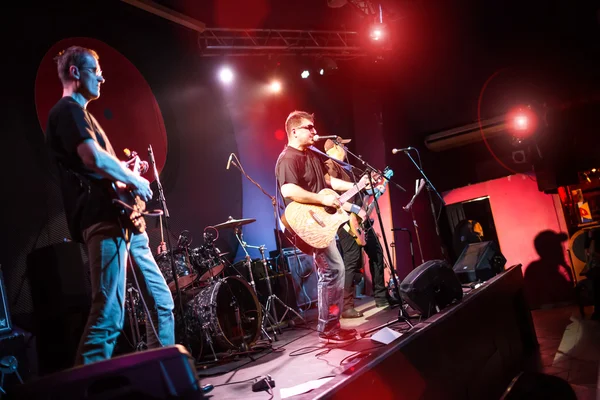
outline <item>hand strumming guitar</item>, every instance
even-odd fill
[[[323,206],[330,207],[334,207],[338,210],[341,206],[341,203],[338,196],[331,194],[325,194],[323,197],[321,202]]]
[[[142,177],[137,175],[136,174],[131,183],[130,186],[134,194],[140,197],[144,202],[148,201],[152,199],[153,192],[150,188],[150,184],[149,181]]]

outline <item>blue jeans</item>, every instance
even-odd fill
[[[112,354],[118,337],[124,325],[127,260],[127,244],[118,223],[103,222],[91,226],[82,232],[88,251],[92,291],[92,303],[90,313],[79,346],[75,362],[76,366],[110,358]],[[152,255],[147,234],[132,234],[130,241],[130,254],[135,265],[134,269],[140,286],[140,291],[147,305],[158,334],[157,338],[146,317],[147,343],[149,348],[171,345],[175,343],[174,331],[173,300],[169,289]]]
[[[333,240],[327,248],[315,250],[314,255],[318,278],[318,323],[317,330],[321,333],[330,333],[340,328],[340,324],[339,320],[342,311],[343,301],[344,278],[345,274],[343,261],[337,247],[336,240]]]

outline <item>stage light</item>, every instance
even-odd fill
[[[385,24],[381,23],[376,23],[372,25],[371,25],[369,29],[369,36],[372,41],[376,42],[380,42],[384,41],[386,34],[386,28]]]
[[[370,33],[370,35],[371,39],[377,41],[383,38],[383,30],[379,28],[373,28]]]
[[[281,82],[277,80],[273,80],[269,86],[271,92],[273,93],[277,93],[281,92],[282,86]]]
[[[322,67],[319,72],[321,74],[319,75],[324,75],[324,70]]]
[[[219,78],[222,82],[226,84],[230,84],[233,81],[234,77],[233,71],[228,67],[222,67],[219,73]]]
[[[513,136],[520,139],[524,139],[532,135],[537,130],[537,116],[530,106],[524,106],[522,107],[518,107],[514,109],[507,114],[507,119],[506,123],[509,131]]]
[[[301,77],[304,79],[308,78],[310,76],[310,72],[308,70],[304,70],[301,74]]]

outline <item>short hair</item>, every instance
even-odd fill
[[[285,123],[285,127],[288,138],[290,138],[292,130],[300,125],[300,124],[303,119],[307,119],[314,123],[314,114],[310,114],[306,112],[296,110],[289,114],[287,118]]]
[[[85,55],[90,55],[99,61],[99,55],[93,50],[78,46],[72,46],[62,51],[54,58],[57,64],[58,75],[62,83],[65,83],[69,81],[69,70],[71,65],[81,68],[85,59]]]

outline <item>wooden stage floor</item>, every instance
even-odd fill
[[[202,384],[211,384],[216,387],[206,397],[218,399],[268,399],[272,397],[266,392],[252,392],[252,384],[258,379],[268,374],[275,382],[272,399],[286,398],[286,391],[281,389],[288,389],[312,381],[326,382],[329,378],[337,375],[370,354],[369,350],[384,346],[366,337],[349,344],[337,345],[320,343],[316,330],[317,310],[313,308],[304,313],[308,324],[285,329],[271,348],[253,356],[254,361],[247,357],[241,357],[237,360],[208,368],[198,367],[198,374]],[[359,333],[397,319],[398,308],[377,308],[373,299],[367,297],[356,301],[356,308],[364,313],[364,317],[353,319],[341,319],[342,327],[356,329]],[[389,327],[399,332],[405,331],[410,327],[403,323],[396,323]]]

